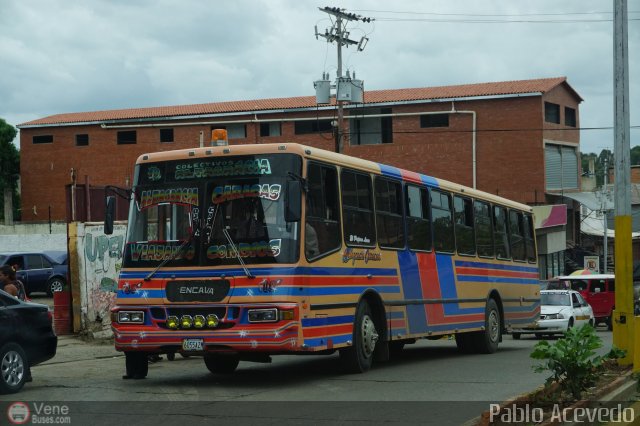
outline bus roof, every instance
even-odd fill
[[[419,184],[425,184],[432,187],[440,188],[472,197],[477,197],[488,201],[502,204],[528,212],[533,211],[530,206],[492,194],[446,180],[351,156],[295,143],[274,143],[270,144],[249,144],[201,147],[141,154],[135,164],[140,164],[176,160],[193,160],[199,158],[211,158],[240,155],[288,153],[296,154],[309,159],[323,161],[342,166],[346,166],[364,171]]]

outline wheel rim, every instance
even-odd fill
[[[499,319],[498,314],[495,310],[492,310],[489,315],[488,321],[489,335],[492,342],[497,342],[499,339],[499,335],[500,329],[499,325],[500,323]]]
[[[55,280],[51,282],[50,287],[52,293],[54,292],[58,292],[63,290],[63,285],[61,281],[59,280]]]
[[[368,315],[364,315],[362,322],[361,334],[362,340],[362,344],[363,350],[365,357],[369,358],[373,353],[379,336],[376,330],[375,325],[372,319]]]
[[[15,386],[20,383],[24,375],[24,363],[20,355],[15,351],[9,351],[4,356],[1,363],[1,372],[3,381],[10,386]]]

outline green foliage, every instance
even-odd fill
[[[20,173],[20,157],[19,152],[12,142],[15,138],[17,134],[17,130],[12,126],[7,124],[5,120],[0,118],[0,218],[4,219],[4,189],[9,188],[13,196],[14,218],[19,220],[19,209],[20,201],[17,189],[17,184]]]
[[[554,383],[558,383],[560,391],[570,394],[575,400],[579,400],[583,392],[595,383],[601,373],[605,361],[624,357],[625,352],[615,347],[607,354],[603,356],[596,356],[595,350],[602,347],[602,342],[591,325],[586,324],[581,327],[574,327],[565,332],[565,337],[556,341],[553,345],[546,341],[542,341],[536,344],[530,356],[535,359],[546,361],[533,367],[536,372],[550,371],[552,375],[547,378],[545,386],[549,387]]]

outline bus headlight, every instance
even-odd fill
[[[177,316],[169,316],[166,321],[166,326],[170,329],[178,329],[179,327],[179,321]]]
[[[204,327],[205,325],[205,317],[202,315],[195,315],[193,322],[194,327],[198,329],[200,329]]]
[[[193,317],[189,315],[183,315],[180,322],[183,329],[191,328],[193,324]]]
[[[248,320],[250,323],[255,322],[276,322],[279,320],[278,315],[278,311],[275,307],[270,309],[250,309],[248,312]]]
[[[118,323],[131,323],[140,324],[144,323],[144,311],[118,311]]]
[[[213,314],[209,314],[208,316],[207,314],[206,323],[207,327],[212,328],[213,328],[217,327],[219,323],[219,319],[217,315]]]

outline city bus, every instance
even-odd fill
[[[444,180],[382,164],[294,143],[202,147],[141,155],[136,161],[123,259],[111,318],[116,350],[125,352],[127,378],[144,378],[148,372],[147,356],[155,354],[202,356],[210,373],[231,374],[241,361],[269,362],[277,354],[338,354],[345,371],[361,373],[420,339],[436,339],[453,335],[458,349],[466,353],[493,353],[509,330],[535,325],[540,310],[537,256],[531,207]],[[106,197],[105,233],[113,229],[114,197]]]

